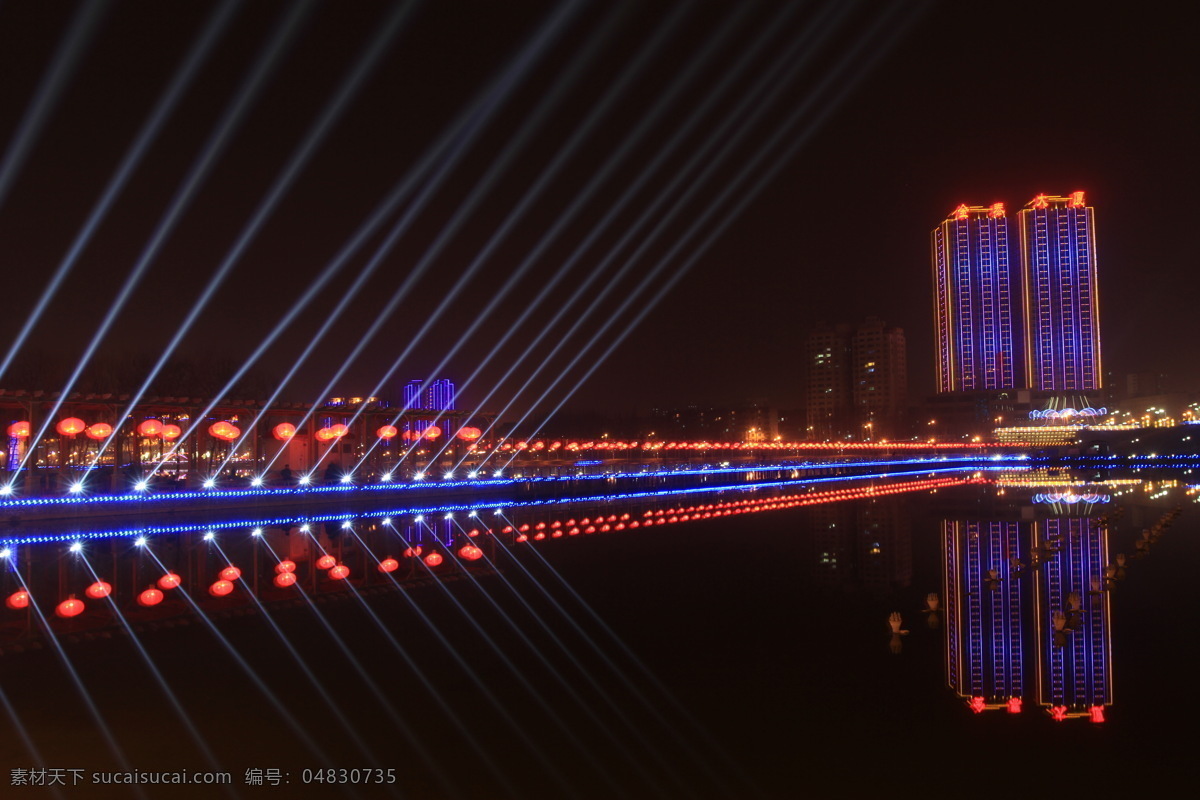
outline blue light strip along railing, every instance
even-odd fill
[[[974,465],[919,469],[903,472],[883,472],[849,475],[798,478],[742,484],[707,485],[682,489],[678,488],[524,500],[492,500],[476,503],[454,503],[425,506],[402,506],[384,509],[375,508],[368,512],[341,512],[313,515],[291,515],[263,518],[226,520],[204,525],[192,523],[173,525],[153,525],[0,538],[0,547],[9,548],[24,545],[112,538],[151,536],[254,527],[275,527],[328,522],[342,522],[371,518],[382,518],[519,508],[607,502],[636,499],[730,492],[749,492],[772,488],[931,475],[959,474],[983,471],[1003,471],[1006,467]],[[524,481],[508,481],[500,483],[520,484]],[[343,487],[322,487],[335,490]]]

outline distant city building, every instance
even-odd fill
[[[871,317],[858,326],[822,324],[805,339],[807,419],[807,438],[815,440],[892,438],[901,432],[907,404],[907,368],[905,339],[902,329],[887,326],[881,319]]]
[[[773,408],[752,404],[747,406],[731,407],[703,406],[694,405],[669,409],[656,408],[651,411],[655,437],[660,438],[688,440],[710,439],[724,441],[764,442],[777,440],[779,436],[779,416]]]
[[[447,379],[437,379],[422,388],[426,382],[421,380],[412,380],[405,385],[403,391],[404,406],[413,410],[456,411],[456,399],[455,384]]]
[[[1103,405],[1093,209],[1086,205],[1083,191],[1064,196],[1038,195],[1019,211],[1010,233],[1004,202],[985,206],[960,205],[932,232],[931,243],[933,269],[937,395],[928,403],[930,435],[981,434],[1000,424],[1013,425],[1046,408],[1084,408]]]
[[[1095,392],[1102,385],[1101,350],[1098,311],[1094,209],[1086,204],[1083,192],[1075,192],[1065,197],[1038,195],[1020,211],[1021,260],[1023,271],[1026,341],[1027,385],[1032,390],[1062,392]]]
[[[850,357],[850,339],[852,329],[847,325],[830,326],[823,323],[805,339],[804,352],[806,368],[807,438],[816,440],[839,439],[852,435],[853,427]]]
[[[1009,254],[1008,226],[1003,202],[984,207],[960,205],[932,232],[932,247],[935,299],[935,331],[937,347],[937,379],[939,392],[989,390],[1014,388],[1018,379],[1016,361],[1020,352],[1013,310],[1013,277]]]
[[[893,438],[900,433],[899,429],[907,408],[907,372],[905,336],[901,328],[887,326],[881,319],[870,317],[851,336],[851,392],[856,422],[864,428],[863,439]]]
[[[432,381],[425,385],[427,381],[417,380],[409,381],[403,388],[404,407],[412,411],[433,411],[429,419],[418,419],[406,424],[406,431],[424,435],[429,428],[435,425],[433,418],[441,414],[456,411],[456,388],[453,382],[445,378]],[[450,419],[442,419],[435,424],[445,433],[450,434],[454,431]]]

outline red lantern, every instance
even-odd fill
[[[335,558],[331,555],[326,554],[317,559],[316,565],[319,569],[326,570],[333,568],[337,563]]]
[[[474,561],[483,557],[483,551],[477,546],[470,544],[468,544],[459,549],[458,554],[463,560]]]
[[[141,606],[148,607],[157,605],[162,602],[164,596],[162,592],[155,588],[151,587],[146,589],[138,595],[137,601]]]
[[[219,580],[210,585],[208,592],[214,596],[221,597],[229,595],[234,591],[234,584],[227,580]]]
[[[342,580],[348,577],[350,573],[349,567],[342,565],[336,565],[328,571],[329,578],[336,580]]]
[[[274,577],[274,584],[279,588],[287,588],[294,585],[297,581],[297,576],[292,572],[281,572]]]
[[[296,433],[296,429],[294,425],[290,423],[284,422],[274,426],[272,433],[275,439],[281,441],[286,441],[292,439]]]
[[[162,438],[166,440],[173,440],[179,437],[182,433],[180,426],[172,424],[164,424],[161,434]]]
[[[440,437],[444,431],[438,426],[432,425],[425,429],[422,435],[427,439],[434,440]]]
[[[140,435],[147,437],[157,437],[161,435],[164,427],[161,421],[154,419],[147,419],[140,423],[137,430]]]
[[[85,593],[89,598],[96,599],[102,599],[110,595],[112,591],[111,585],[104,581],[96,581],[85,589]]]
[[[8,427],[8,433],[10,437],[19,438],[29,438],[31,435],[31,427],[29,421],[20,421],[12,424]]]
[[[56,614],[61,617],[65,618],[69,618],[77,616],[83,612],[85,606],[83,602],[73,596],[61,602],[56,608]]]
[[[331,428],[327,427],[322,427],[315,434],[315,438],[321,441],[329,441],[335,438]]]
[[[376,434],[379,439],[389,440],[398,435],[399,431],[395,426],[389,425],[384,425],[377,429]]]
[[[102,440],[108,438],[113,432],[112,426],[106,423],[96,423],[86,429],[87,436],[95,440]]]
[[[83,420],[73,417],[68,417],[58,422],[56,426],[56,430],[60,435],[67,436],[73,436],[84,431],[87,427]]]
[[[457,437],[465,441],[472,442],[478,440],[482,435],[482,430],[476,427],[466,426],[459,429],[457,433]]]
[[[218,421],[210,426],[208,430],[213,437],[227,441],[234,441],[240,437],[241,431],[238,427],[227,421]]]
[[[332,425],[329,429],[333,438],[340,438],[346,436],[349,432],[348,426],[341,423]]]
[[[427,566],[431,567],[435,567],[441,564],[443,560],[442,556],[438,552],[433,552],[425,556],[424,560]]]
[[[22,610],[28,608],[30,601],[30,595],[23,589],[15,592],[6,598],[6,604],[8,608],[15,610]]]
[[[418,546],[414,548],[410,547],[406,548],[404,552],[404,556],[408,558],[419,557],[422,553],[422,547]]]
[[[288,573],[294,573],[297,565],[292,560],[281,560],[275,567],[275,572],[279,574]]]
[[[238,580],[241,575],[241,569],[231,565],[222,570],[219,577],[223,580],[232,582]]]
[[[396,559],[388,557],[381,561],[378,565],[378,571],[385,573],[389,573],[398,569],[399,563]]]
[[[168,572],[158,579],[157,584],[162,590],[170,590],[176,588],[181,585],[181,577],[177,574]]]

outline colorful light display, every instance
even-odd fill
[[[989,207],[961,205],[932,232],[933,273],[935,294],[935,328],[937,352],[937,379],[939,392],[967,391],[1014,388],[1017,380],[1017,333],[1014,327],[1012,273],[1009,255],[1009,233],[1003,203],[996,203]]]
[[[1095,231],[1093,209],[1085,205],[1083,192],[1074,192],[1068,197],[1038,195],[1019,212],[1021,262],[1025,281],[1025,317],[1026,387],[1042,391],[1095,391],[1102,387],[1101,349],[1098,311]]]

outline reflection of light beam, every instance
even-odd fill
[[[275,621],[272,615],[268,613],[254,592],[247,589],[246,594],[250,597],[260,614],[270,627],[286,650],[293,658],[296,664],[331,711],[358,749],[373,766],[379,766],[378,760],[370,750],[347,719],[338,705]],[[215,540],[210,540],[210,544],[228,565],[232,563],[227,554]],[[239,577],[238,580],[244,583],[244,579]]]
[[[639,707],[649,712],[688,755],[694,763],[701,767],[712,780],[718,776],[709,768],[708,761],[698,755],[682,737],[679,730],[659,712],[656,704],[650,701],[598,643],[568,612],[545,586],[522,562],[512,550],[502,542],[502,538],[494,535],[493,540],[509,555],[510,559],[553,606],[591,650],[601,658],[612,674],[616,676],[638,702]],[[652,751],[638,729],[621,713],[622,718],[647,750]],[[560,582],[565,583],[565,579],[550,567],[546,560],[536,548],[530,548]],[[518,526],[499,509],[496,514],[515,530]],[[680,701],[668,693],[665,698],[673,707],[682,708]],[[611,637],[628,653],[628,648],[608,630]],[[688,718],[693,727],[699,727],[695,720]],[[598,616],[589,607],[587,611],[594,617]],[[643,664],[637,663],[639,669],[646,670]],[[666,691],[659,683],[657,688]],[[619,710],[615,703],[612,708]]]
[[[125,154],[120,165],[112,178],[44,290],[0,365],[0,378],[4,375],[82,251],[109,210],[116,197],[125,186],[142,157],[205,60],[236,9],[240,7],[235,0],[227,0],[214,13],[185,58],[168,88],[143,126],[136,140]]]
[[[462,563],[452,547],[446,551],[480,593],[561,685],[575,703],[622,753],[654,793],[665,796],[664,789],[657,784],[638,759],[561,674],[494,598]],[[513,596],[573,665],[573,675],[582,675],[605,702],[607,708],[616,712],[630,733],[640,744],[640,751],[653,757],[682,789],[682,782],[653,746],[640,732],[610,695],[521,593],[499,570],[496,564],[484,553],[481,558]],[[466,531],[457,520],[452,518],[452,523],[466,539]]]
[[[913,12],[899,25],[886,32],[889,40],[881,44],[875,41],[902,6],[896,5],[878,19],[875,24],[823,79],[815,90],[785,121],[738,174],[693,222],[685,233],[643,278],[635,290],[627,294],[617,311],[613,313],[547,389],[537,399],[517,424],[523,422],[614,323],[658,277],[690,239],[703,232],[708,233],[691,255],[658,290],[649,301],[643,301],[633,319],[535,429],[539,430],[582,385],[656,305],[769,182],[778,171],[821,126],[832,111],[899,37],[900,33],[916,18]],[[723,216],[715,222],[712,218],[769,155],[775,159]],[[791,130],[829,90],[835,94],[797,136]],[[653,236],[664,230],[671,216],[659,223]],[[643,252],[650,242],[648,238],[638,250]],[[773,152],[785,141],[782,153]],[[855,71],[848,77],[842,75],[851,68]]]
[[[418,612],[451,653],[460,660],[460,664],[496,710],[501,714],[512,729],[522,740],[526,747],[537,756],[547,773],[567,794],[574,794],[564,775],[495,696],[487,685],[465,662],[423,611]],[[418,558],[419,563],[427,572],[434,582],[497,653],[503,657],[494,642],[482,629],[453,595],[440,578],[423,560]],[[393,524],[389,526],[403,545],[407,548],[412,548],[412,542],[408,541]],[[523,686],[528,686],[528,682],[510,662],[506,662],[516,678]],[[421,526],[429,529],[436,539],[436,532],[418,517],[415,521]],[[410,606],[417,608],[416,603],[409,598]],[[402,591],[402,596],[408,597],[407,593]],[[394,577],[388,576],[395,582]]]
[[[80,360],[45,419],[14,474],[19,473],[37,450],[37,445],[52,422],[113,323],[186,209],[239,125],[303,19],[311,7],[311,2],[296,3],[286,18],[277,28],[267,49],[258,59],[248,80],[241,86],[235,99],[226,109],[217,127],[209,137],[202,152],[193,165],[118,293],[97,330],[91,338]],[[124,420],[117,420],[118,427]]]
[[[515,790],[486,750],[480,744],[469,728],[447,702],[428,677],[412,658],[408,651],[399,643],[389,629],[352,584],[347,584],[362,607],[391,645],[404,660],[451,723],[471,746],[476,755],[498,782],[516,796]],[[413,733],[405,725],[403,729],[417,753],[426,764],[435,764],[433,759]],[[352,526],[347,528],[378,567],[380,562],[377,555],[369,548]],[[448,784],[442,770],[435,770],[438,779],[448,791],[448,797],[456,794]],[[407,593],[391,575],[387,574],[397,589],[407,598]],[[320,612],[312,605],[312,610],[320,617]]]
[[[547,21],[532,39],[479,97],[472,101],[451,126],[381,202],[325,269],[288,311],[203,411],[198,414],[196,422],[182,435],[152,469],[151,474],[158,471],[202,425],[204,418],[299,315],[320,293],[350,257],[359,250],[435,165],[445,158],[445,152],[453,146],[464,150],[478,137],[492,117],[527,74],[579,6],[571,4]]]
[[[50,642],[75,686],[89,713],[112,753],[123,770],[131,772],[131,767],[78,673],[62,646],[41,609],[37,601],[18,570],[14,574],[19,585],[30,597],[29,608],[32,609],[43,629],[46,640]],[[144,797],[144,793],[138,791],[139,796]]]
[[[138,651],[152,675],[174,710],[176,717],[182,722],[208,764],[215,770],[219,769],[219,763],[203,737],[154,662],[115,601],[111,593],[104,596],[112,612],[128,635],[128,639]],[[99,582],[101,578],[85,554],[80,553],[80,558],[94,581]],[[235,797],[230,785],[226,791]],[[140,546],[146,546],[144,540]]]
[[[131,414],[176,348],[191,328],[197,318],[268,219],[309,160],[360,88],[413,5],[397,6],[368,47],[343,80],[315,123],[292,155],[227,254],[223,259],[199,297],[118,419],[124,419]],[[92,459],[88,469],[97,465],[112,439],[103,442]]]
[[[250,679],[285,722],[290,730],[319,762],[326,768],[333,767],[324,750],[318,746],[275,694],[221,632],[182,585],[172,590],[185,600],[199,619],[209,630]],[[158,558],[150,547],[145,550],[164,574],[170,571]]]
[[[43,764],[48,763],[41,755],[19,715],[6,694],[1,684],[0,687],[0,703],[4,708],[14,728],[22,740],[28,753],[36,764]],[[0,564],[14,557],[11,550],[5,548],[0,554]],[[4,566],[20,575],[15,564],[5,564]],[[20,587],[25,588],[22,582]],[[61,793],[55,796],[61,797]]]

